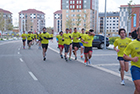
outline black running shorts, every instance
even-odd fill
[[[48,48],[48,44],[42,44],[42,48],[48,49],[46,48]]]

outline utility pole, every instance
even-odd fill
[[[107,18],[106,9],[106,1],[108,0],[105,0],[105,18],[104,22],[105,20],[104,25],[104,50],[106,50],[106,16]]]

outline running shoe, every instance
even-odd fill
[[[75,60],[77,60],[77,57],[75,57]]]
[[[43,60],[44,60],[45,62],[46,58],[45,56]]]
[[[65,58],[66,61],[69,61],[67,60],[69,59]]]
[[[84,60],[84,63],[86,63],[86,60]]]
[[[88,62],[84,63],[87,65],[85,66],[88,66]]]
[[[125,85],[125,83],[123,79],[121,82],[121,85]]]
[[[25,46],[23,46],[23,49],[25,49]]]
[[[91,64],[91,61],[89,59],[89,64]]]
[[[71,58],[69,58],[69,61],[71,61]]]
[[[60,57],[63,59],[63,55],[61,53]]]

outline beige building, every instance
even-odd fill
[[[40,32],[45,25],[45,13],[44,13],[41,11],[39,11],[35,9],[27,9],[29,10],[24,10],[20,12],[19,13],[19,29],[21,34],[23,31],[28,31],[26,32],[30,31],[35,32]]]
[[[10,31],[8,30],[12,29],[12,13],[11,12],[0,8],[0,31]],[[1,15],[2,15],[2,16],[1,17]]]
[[[96,32],[97,25],[96,27],[97,23],[97,19],[98,15],[97,17],[98,9],[98,0],[61,0],[62,17],[62,29],[64,32],[66,28],[72,28],[77,27],[77,31],[78,29],[79,31],[83,28],[87,29],[91,29],[91,28],[95,30]]]

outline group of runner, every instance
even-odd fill
[[[121,83],[123,85],[125,84],[124,79],[124,71],[126,71],[127,72],[129,68],[129,61],[131,61],[131,70],[132,78],[134,82],[136,88],[134,94],[140,94],[140,56],[140,27],[138,27],[138,29],[136,31],[137,35],[137,39],[133,41],[130,39],[126,37],[126,30],[124,29],[119,29],[118,33],[120,36],[120,38],[116,39],[114,43],[114,49],[117,53],[118,54],[118,58],[120,65]],[[92,44],[94,37],[94,30],[90,29],[85,32],[85,28],[81,29],[81,33],[76,31],[78,30],[75,27],[73,33],[71,28],[69,29],[67,28],[65,32],[64,34],[63,31],[59,32],[59,35],[56,36],[58,44],[58,46],[60,50],[60,56],[61,58],[65,58],[66,61],[70,60],[71,62],[71,57],[72,51],[75,56],[75,60],[77,60],[77,51],[80,47],[81,49],[81,58],[83,58],[83,51],[84,53],[85,61],[84,61],[86,65],[90,64],[91,63],[90,61],[92,54]],[[37,35],[39,36],[34,39],[38,39],[40,43],[40,46],[42,43],[43,55],[43,59],[45,62],[46,58],[46,53],[48,46],[49,40],[52,39],[53,39],[53,30],[51,35],[47,32],[45,26],[43,29],[43,33]],[[31,32],[30,31],[27,35],[23,35],[26,33],[24,31],[22,35],[23,41],[23,49],[25,49],[25,42],[27,37],[27,42],[30,49],[33,39]],[[63,48],[65,50],[64,57],[63,54]],[[69,53],[69,59],[68,56],[67,56]],[[131,57],[129,56],[130,54],[131,56]],[[117,47],[118,45],[118,49]]]
[[[91,29],[86,31],[86,32],[85,34],[85,29],[83,29],[85,28],[81,29],[81,33],[76,31],[78,30],[75,27],[73,33],[71,27],[69,30],[67,27],[66,32],[67,33],[63,33],[63,31],[59,32],[59,35],[56,36],[58,44],[58,46],[60,50],[60,57],[63,58],[62,51],[63,53],[63,49],[64,47],[65,51],[64,57],[66,61],[70,60],[71,62],[71,57],[72,51],[75,56],[75,60],[77,60],[77,51],[81,46],[81,58],[83,58],[83,53],[84,51],[85,60],[86,61],[84,61],[86,65],[90,64],[90,59],[92,55],[92,43],[94,38],[94,34],[95,35],[93,30]],[[67,56],[67,55],[69,52],[69,60]]]

